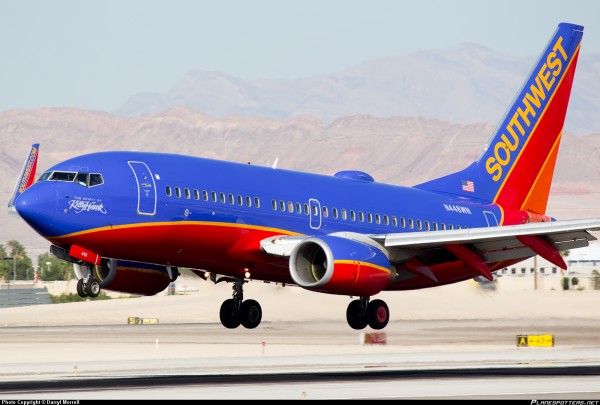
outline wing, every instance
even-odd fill
[[[515,262],[529,258],[537,254],[560,267],[566,269],[566,265],[559,252],[561,251],[588,246],[590,241],[597,240],[590,232],[600,230],[600,218],[594,218],[505,226],[437,231],[397,233],[376,235],[366,235],[350,233],[337,233],[332,235],[367,244],[372,246],[376,244],[387,257],[391,266],[401,266],[407,271],[426,277],[436,283],[436,277],[431,270],[431,266],[457,259],[481,275],[491,280],[495,264],[511,261]],[[283,236],[265,239],[261,243],[261,247],[265,252],[280,256],[290,256],[297,245],[308,237],[289,237]]]

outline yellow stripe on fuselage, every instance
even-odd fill
[[[187,221],[179,221],[177,222],[156,222],[144,223],[128,224],[95,228],[63,235],[48,237],[51,239],[62,239],[67,238],[105,231],[110,231],[122,229],[129,229],[147,227],[178,226],[189,225],[212,226],[239,228],[251,230],[257,230],[280,234],[291,236],[299,236],[303,234],[281,229],[259,226],[243,224],[239,224],[219,222]]]

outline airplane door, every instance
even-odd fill
[[[489,228],[490,227],[498,226],[498,222],[496,217],[494,213],[489,211],[483,211],[485,217]]]
[[[310,228],[313,229],[319,229],[321,226],[321,207],[319,201],[315,199],[309,199],[310,219]]]
[[[156,210],[157,198],[155,181],[149,168],[144,162],[130,161],[128,163],[132,170],[135,176],[137,184],[137,196],[138,198],[137,213],[141,215],[156,215]]]

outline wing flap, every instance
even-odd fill
[[[525,259],[538,254],[529,246],[520,241],[518,237],[537,237],[541,239],[556,251],[561,251],[588,246],[590,241],[596,240],[590,231],[600,231],[600,218],[584,219],[537,223],[532,223],[519,225],[423,232],[399,233],[380,235],[370,235],[373,239],[381,243],[388,251],[393,264],[403,264],[414,258],[418,257],[430,264],[436,264],[447,260],[449,252],[447,248],[449,244],[467,246],[475,252],[487,263],[496,263],[509,260]],[[545,251],[550,254],[550,248]]]

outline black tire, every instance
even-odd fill
[[[378,299],[370,302],[367,308],[367,318],[369,326],[374,329],[379,330],[384,328],[388,324],[390,315],[388,305],[383,301]]]
[[[220,320],[223,326],[229,329],[233,329],[237,328],[240,324],[239,314],[237,312],[234,301],[233,299],[228,299],[223,302],[220,308]]]
[[[247,300],[242,303],[240,310],[240,319],[241,323],[245,328],[249,329],[253,329],[257,327],[260,323],[262,318],[262,310],[260,305],[257,301],[253,300]]]
[[[77,283],[77,292],[80,297],[84,298],[88,296],[88,295],[85,288],[83,283],[83,279],[79,279]]]
[[[367,326],[367,322],[366,317],[361,304],[360,300],[354,300],[348,305],[346,315],[347,321],[350,327],[356,330],[362,330]]]
[[[93,277],[91,277],[87,282],[85,291],[89,297],[93,298],[97,297],[100,293],[101,289],[99,280]]]

